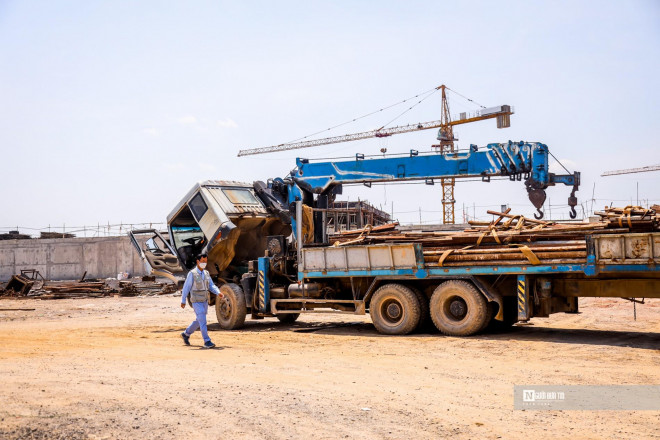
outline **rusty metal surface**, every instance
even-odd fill
[[[208,180],[197,182],[177,204],[167,217],[168,224],[187,204],[202,187],[218,187],[241,188],[252,188],[252,184],[243,182],[223,180]]]
[[[223,211],[229,216],[248,213],[267,215],[267,211],[262,203],[257,197],[251,186],[233,186],[219,185],[217,186],[205,185],[204,190],[209,194],[219,207]],[[247,197],[237,197],[237,192],[242,192]]]
[[[302,249],[303,259],[302,267],[304,271],[322,271],[377,270],[381,269],[390,270],[415,268],[417,263],[413,244],[382,244],[378,245],[371,245],[317,248]]]
[[[565,297],[600,297],[645,298],[660,298],[660,279],[630,278],[632,279],[557,279],[553,280],[553,294]]]
[[[28,294],[34,284],[34,281],[23,275],[14,275],[7,284],[5,288],[5,295],[12,296],[24,296]]]
[[[660,233],[630,233],[622,234],[595,235],[594,238],[597,263],[608,264],[633,263],[660,263]]]

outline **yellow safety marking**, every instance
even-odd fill
[[[260,270],[258,275],[259,295],[259,308],[264,310],[265,306],[265,299],[264,278],[264,273]]]
[[[525,308],[525,282],[523,281],[519,281],[518,284],[518,308],[519,312],[524,312]]]

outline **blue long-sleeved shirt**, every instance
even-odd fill
[[[204,270],[200,270],[197,266],[195,269],[191,270],[188,274],[182,290],[182,294],[181,303],[185,304],[188,295],[193,285],[194,280],[193,275],[193,271],[197,271],[197,273],[201,274],[203,280],[205,277]],[[209,276],[209,289],[213,294],[218,295],[220,292],[217,286],[216,287],[211,278]]]

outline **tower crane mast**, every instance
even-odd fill
[[[454,143],[455,139],[453,133],[453,128],[448,102],[446,96],[446,86],[441,84],[442,98],[441,126],[438,135],[440,152],[444,155],[455,153],[455,147]],[[443,224],[455,224],[455,201],[454,197],[455,177],[441,179],[442,194]]]

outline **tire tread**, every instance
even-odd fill
[[[430,301],[431,319],[440,332],[449,336],[469,336],[478,333],[487,325],[489,315],[488,304],[485,298],[471,283],[461,280],[450,280],[442,283],[435,289]],[[458,324],[454,324],[443,316],[444,309],[443,302],[449,294],[463,298],[468,305],[468,313],[471,318],[468,322]]]
[[[408,287],[401,284],[393,283],[388,283],[376,290],[370,303],[370,314],[375,327],[380,333],[392,335],[403,335],[408,334],[415,330],[419,324],[421,313],[421,307],[417,296],[413,290]],[[389,327],[382,322],[378,311],[381,300],[388,294],[392,294],[391,290],[394,290],[395,294],[403,304],[407,303],[410,307],[406,314],[404,310],[404,321],[395,327]]]

